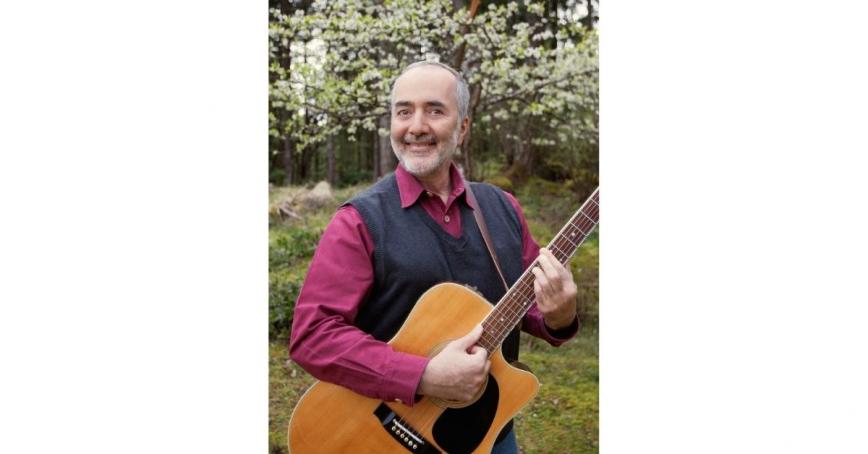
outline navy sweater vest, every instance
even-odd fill
[[[396,178],[391,174],[348,202],[359,212],[374,242],[373,262],[375,273],[373,287],[358,312],[355,325],[378,340],[388,341],[396,334],[420,296],[433,285],[443,282],[452,282],[473,286],[493,305],[506,293],[471,211],[463,199],[458,201],[461,213],[462,235],[457,239],[441,228],[418,203],[402,209]],[[510,287],[523,272],[522,256],[521,223],[512,205],[500,189],[488,184],[470,183],[481,207],[505,278]],[[519,331],[517,327],[503,342],[502,351],[507,361],[514,361],[518,359]]]

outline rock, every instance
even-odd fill
[[[322,207],[333,201],[334,198],[331,187],[327,181],[319,181],[312,190],[302,195],[299,200],[303,207],[308,210],[314,210]]]

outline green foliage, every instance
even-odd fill
[[[508,192],[513,192],[514,190],[513,184],[511,180],[505,176],[501,175],[498,175],[487,178],[485,181],[498,187]]]
[[[344,188],[336,191],[334,201],[311,211],[303,212],[303,219],[297,220],[276,221],[269,226],[269,338],[274,339],[287,339],[290,332],[295,302],[300,291],[303,281],[319,240],[325,228],[341,201],[346,200],[364,188],[364,185]],[[274,204],[288,198],[298,198],[306,189],[302,187],[274,187],[271,192],[269,203]]]
[[[322,233],[321,229],[294,228],[282,226],[270,229],[269,251],[269,338],[287,337],[291,326],[294,305],[301,287],[307,267]]]
[[[348,169],[340,173],[341,177],[338,183],[341,186],[348,186],[357,185],[369,182],[371,173],[369,169]]]
[[[578,288],[577,305],[577,311],[583,326],[595,329],[599,326],[599,239],[598,234],[595,230],[577,251],[571,262],[571,269]]]
[[[288,270],[274,270],[269,273],[269,338],[288,338],[291,327],[294,305],[303,282],[303,276],[297,273],[293,273]]]
[[[270,245],[269,250],[269,265],[270,269],[280,269],[300,260],[309,260],[312,256],[322,232],[317,229],[281,228],[272,230],[269,240]]]

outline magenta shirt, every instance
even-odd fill
[[[388,344],[375,339],[353,325],[358,310],[371,288],[374,280],[373,257],[374,244],[360,215],[351,205],[340,207],[326,229],[318,245],[296,304],[289,346],[291,358],[318,379],[338,384],[366,396],[384,400],[392,400],[412,405],[417,388],[429,358],[396,351]],[[445,204],[439,197],[425,190],[419,181],[399,165],[395,172],[402,208],[406,208],[418,202],[439,225],[452,236],[459,237],[461,233],[460,209],[456,201],[464,192],[463,182],[454,164],[449,168],[453,190]],[[575,336],[578,330],[578,319],[565,330],[551,332],[545,327],[542,315],[534,304],[523,319],[522,329],[556,346]],[[522,267],[527,268],[539,254],[539,246],[530,235],[525,217],[517,200],[506,192],[520,219],[522,230]]]

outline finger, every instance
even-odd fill
[[[487,356],[487,350],[484,348],[477,345],[476,345],[472,347],[471,348],[468,352],[471,356]]]
[[[539,299],[545,296],[542,286],[540,278],[536,278],[533,283],[535,296]]]
[[[474,327],[469,333],[464,336],[453,341],[452,343],[455,349],[468,352],[470,351],[471,347],[473,347],[482,335],[483,329],[481,324]]]
[[[546,253],[553,270],[555,270],[559,276],[563,279],[568,277],[572,277],[569,267],[558,260],[550,250],[546,249]]]
[[[563,276],[564,267],[552,254],[548,249],[542,248],[539,260],[540,266],[545,274],[551,286],[554,291],[559,291],[561,284],[561,280]]]
[[[483,332],[482,324],[477,324],[470,332],[460,339],[465,346],[469,347],[476,343],[476,342],[481,336]]]
[[[550,306],[549,297],[545,294],[538,281],[534,281],[534,292],[536,299],[536,303],[538,307],[543,313],[547,312]]]
[[[553,287],[549,278],[541,268],[535,267],[532,271],[535,277],[534,283],[539,286],[540,291],[543,295],[547,297],[555,294],[555,290]]]
[[[541,286],[543,290],[545,290],[551,287],[549,280],[549,277],[545,274],[544,270],[539,267],[540,266],[535,266],[531,271],[535,277],[535,282]]]

